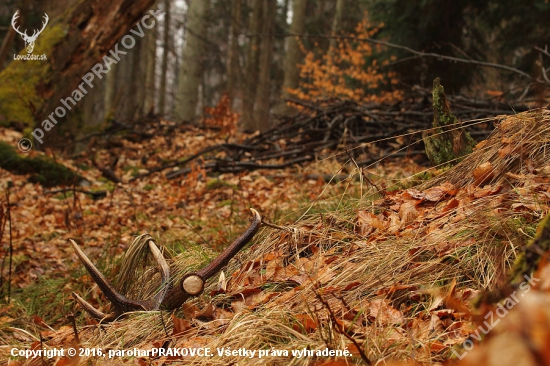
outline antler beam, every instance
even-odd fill
[[[112,304],[114,311],[110,314],[105,314],[95,308],[73,291],[73,296],[80,305],[93,317],[102,322],[110,322],[131,311],[152,311],[161,309],[168,310],[176,309],[191,297],[200,295],[204,289],[206,281],[218,272],[249,242],[259,229],[261,224],[261,217],[256,210],[250,209],[253,215],[252,223],[243,234],[242,234],[210,263],[200,270],[184,275],[179,285],[175,286],[171,277],[169,266],[153,239],[148,239],[148,247],[156,262],[161,275],[162,284],[159,292],[150,299],[137,301],[128,298],[117,291],[87,257],[74,240],[69,240],[79,258],[94,281]]]

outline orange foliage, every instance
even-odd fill
[[[228,133],[232,135],[236,132],[237,128],[237,122],[239,118],[239,114],[235,112],[231,109],[230,98],[224,94],[216,107],[205,107],[205,113],[210,117],[205,118],[203,122],[205,126],[219,128],[222,134]]]
[[[330,48],[325,55],[316,55],[314,51],[307,51],[301,46],[306,55],[304,63],[299,65],[301,79],[300,88],[289,90],[290,94],[304,100],[314,100],[320,98],[340,98],[349,99],[359,102],[384,102],[402,99],[402,91],[380,91],[379,87],[397,83],[397,78],[395,73],[382,74],[379,69],[377,59],[373,59],[369,64],[367,59],[377,52],[382,51],[380,46],[373,47],[369,43],[362,41],[357,42],[350,39],[340,41],[337,48]],[[366,19],[357,25],[355,32],[349,36],[360,38],[371,38],[379,29],[371,27]],[[386,65],[390,61],[384,61],[381,65]]]

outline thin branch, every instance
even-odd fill
[[[544,49],[534,46],[534,49],[540,52],[549,57],[550,57],[550,51],[549,53],[547,49]]]
[[[9,196],[10,192],[8,187],[6,194],[7,217],[8,226],[9,240],[9,261],[8,284],[8,305],[10,302],[11,293],[12,269],[13,246],[12,237],[12,227],[11,210]]]
[[[429,57],[436,58],[440,60],[444,60],[469,64],[485,67],[500,69],[512,72],[522,76],[530,80],[532,79],[531,75],[516,68],[504,65],[482,61],[455,57],[443,55],[431,52],[424,52],[415,50],[409,47],[375,39],[366,37],[341,36],[333,35],[315,35],[305,34],[283,33],[276,33],[272,34],[266,33],[260,33],[258,34],[245,34],[245,36],[250,37],[256,36],[287,37],[316,38],[333,39],[331,38],[340,39],[347,39],[357,41],[361,41],[384,46],[405,51],[421,57]]]
[[[364,362],[368,365],[372,365],[371,361],[368,358],[355,338],[348,334],[348,333],[343,327],[340,322],[338,322],[334,313],[328,303],[315,288],[313,291],[318,299],[323,305],[327,309],[330,318],[334,326],[334,329],[340,334],[346,337],[350,341],[354,344]]]

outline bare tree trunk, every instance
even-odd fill
[[[177,97],[179,85],[178,84],[179,81],[177,76],[180,74],[181,61],[181,57],[177,50],[177,45],[172,37],[172,48],[174,52],[175,57],[174,64],[174,68],[173,75],[176,77],[172,80],[171,89],[171,99],[170,108],[169,112],[172,117],[176,115],[177,101]]]
[[[288,12],[289,6],[289,0],[284,0],[283,8],[282,13],[283,19],[285,26],[287,23]]]
[[[111,70],[106,76],[106,83],[104,97],[105,114],[106,120],[112,119],[114,116],[114,110],[113,106],[117,105],[115,99],[118,94],[116,90],[116,84],[118,71],[119,69],[117,65],[114,65]]]
[[[143,114],[153,114],[155,111],[155,78],[156,56],[156,46],[157,28],[155,27],[152,32],[148,33],[146,37],[145,46],[146,67],[145,86],[145,97],[143,105]]]
[[[260,49],[259,76],[256,97],[256,103],[254,121],[254,130],[266,131],[270,126],[269,116],[270,108],[271,80],[271,69],[273,58],[273,52],[274,38],[271,36],[263,36]],[[264,7],[263,25],[262,34],[272,34],[274,29],[276,14],[277,16],[277,2],[272,0],[264,0]]]
[[[177,117],[179,121],[189,121],[193,120],[195,116],[198,97],[198,90],[201,83],[203,69],[202,68],[204,49],[204,39],[207,29],[207,21],[206,17],[209,7],[210,0],[195,0],[191,2],[188,12],[187,22],[186,43],[182,59],[181,70],[177,100]]]
[[[128,97],[129,101],[128,105],[130,109],[127,114],[129,121],[133,124],[142,116],[141,109],[141,105],[143,88],[144,72],[141,59],[143,44],[144,39],[136,39],[136,45],[132,51],[132,67],[129,81],[128,79],[129,90]]]
[[[303,56],[299,46],[298,39],[294,37],[287,38],[287,49],[284,66],[284,79],[282,91],[282,98],[290,98],[289,89],[296,89],[299,85],[299,74],[298,63],[302,60]],[[293,6],[292,10],[293,14],[292,19],[292,23],[290,29],[290,33],[297,34],[303,34],[305,30],[305,19],[307,3],[307,0],[293,0]],[[285,104],[281,104],[278,109],[278,113],[285,114],[291,113],[293,109]]]
[[[162,59],[161,72],[159,105],[159,112],[160,116],[164,116],[165,111],[166,97],[167,90],[166,89],[167,72],[168,64],[169,45],[170,33],[170,10],[171,0],[164,0],[164,10],[166,13],[164,22],[163,43],[163,55]]]
[[[331,35],[335,36],[336,35],[340,32],[344,8],[345,4],[345,0],[337,0],[336,5],[335,14],[333,20],[331,31]],[[329,43],[329,47],[333,49],[333,50],[336,49],[337,44],[337,40],[335,38],[331,38]]]
[[[231,102],[233,105],[237,89],[240,85],[240,73],[241,75],[239,59],[240,49],[238,39],[241,29],[241,14],[242,0],[233,0],[232,11],[232,16],[229,52],[228,56],[227,71],[228,79],[227,94]]]
[[[259,70],[258,67],[259,60],[260,34],[262,27],[263,0],[255,0],[252,13],[252,17],[250,19],[249,32],[255,35],[249,39],[249,45],[247,65],[246,69],[247,73],[246,84],[243,96],[243,107],[240,130],[250,132],[254,131],[254,108],[255,94],[257,90],[257,86]]]

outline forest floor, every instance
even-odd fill
[[[169,180],[163,171],[129,181],[166,161],[189,156],[212,144],[227,142],[222,130],[191,128],[137,142],[118,137],[105,146],[69,159],[55,159],[78,172],[89,184],[66,189],[48,188],[26,182],[27,177],[0,170],[5,213],[9,196],[9,221],[3,216],[0,322],[0,364],[67,365],[87,361],[97,364],[160,364],[180,362],[205,365],[250,364],[335,365],[404,362],[415,364],[440,364],[454,358],[462,364],[506,365],[521,359],[524,365],[550,364],[545,344],[550,331],[550,267],[543,265],[514,301],[504,311],[491,304],[474,305],[473,301],[486,291],[505,284],[507,272],[521,249],[535,234],[538,223],[550,211],[549,112],[534,111],[502,119],[493,134],[459,165],[437,169],[419,166],[409,157],[379,163],[361,170],[342,153],[326,153],[327,158],[285,169],[209,175],[197,165],[188,174]],[[79,261],[67,239],[75,239],[107,278],[115,279],[124,252],[135,236],[148,231],[163,247],[167,256],[178,257],[191,268],[210,259],[248,227],[250,207],[259,211],[266,223],[247,248],[231,261],[219,281],[211,280],[203,296],[189,301],[177,312],[141,312],[110,324],[99,325],[78,307],[70,293],[75,292],[104,312],[110,307]],[[161,348],[210,348],[212,357],[188,356],[137,357],[130,355],[108,357],[108,351]],[[35,358],[13,357],[12,348],[33,350],[76,347],[101,350],[107,357],[89,353],[74,357]],[[114,184],[93,166],[108,166],[124,183]],[[0,138],[15,147],[22,135],[3,128]],[[325,176],[345,176],[326,183]],[[329,356],[331,351],[345,352],[344,356]]]

